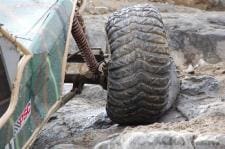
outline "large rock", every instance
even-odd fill
[[[179,148],[186,149],[221,149],[225,148],[225,135],[221,133],[222,134],[199,134],[188,132],[182,131],[184,132],[168,131],[161,131],[151,130],[146,126],[138,130],[133,131],[131,130],[126,130],[118,136],[115,137],[105,141],[101,142],[94,147],[94,149],[109,149],[113,148],[120,149],[150,149],[148,148],[155,149],[181,149]]]
[[[192,76],[182,80],[181,90],[180,93],[179,98],[177,102],[177,110],[181,112],[188,120],[192,119],[200,115],[202,115],[208,112],[210,111],[208,110],[219,109],[224,108],[224,104],[225,104],[220,97],[218,93],[219,89],[219,82],[214,78],[210,76]]]
[[[135,131],[137,132],[125,132],[123,133],[119,136],[110,140],[100,143],[94,147],[96,148],[94,149],[112,149],[110,148],[119,149],[166,149],[176,149],[174,148],[180,149],[178,148],[187,149],[194,149],[192,142],[194,137],[196,137],[191,133],[179,133],[171,131],[165,132],[161,131],[149,132]]]
[[[196,64],[200,59],[204,59],[206,62],[213,63],[217,63],[225,60],[224,48],[225,42],[225,17],[224,19],[225,12],[204,12],[200,13],[162,13],[164,23],[168,32],[169,38],[169,44],[173,51],[173,55],[178,65],[189,64]]]

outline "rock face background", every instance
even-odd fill
[[[217,11],[221,11],[225,10],[225,0],[87,0],[87,3],[86,12],[94,14],[100,14],[104,13],[113,12],[116,10],[126,6],[133,5],[139,3],[152,3],[156,5],[166,3],[166,5],[175,5],[192,7],[201,9],[202,10]]]
[[[151,0],[149,1],[158,2],[165,2],[172,3],[178,5],[182,5],[191,7],[195,7],[200,9],[209,10],[224,10],[225,6],[225,1],[223,0],[184,0],[186,1],[182,0]]]
[[[168,33],[169,43],[171,50],[171,54],[174,58],[177,65],[181,82],[181,90],[174,106],[161,117],[157,123],[145,126],[133,126],[127,127],[114,124],[108,117],[105,110],[105,106],[107,97],[107,91],[96,85],[86,85],[80,95],[77,95],[53,115],[43,129],[33,146],[34,149],[44,148],[59,149],[86,148],[105,149],[109,148],[128,149],[148,148],[157,149],[162,149],[166,148],[171,149],[179,148],[188,149],[221,149],[225,148],[225,66],[224,58],[225,60],[225,12],[203,11],[198,9],[173,5],[170,0],[170,4],[160,3],[153,3],[162,13],[163,20]],[[85,10],[84,15],[89,41],[92,48],[101,48],[105,51],[108,51],[106,35],[104,29],[107,17],[111,12],[118,8],[140,2],[141,1],[127,0],[118,0],[114,1],[110,0],[95,0],[87,2],[87,8],[94,8]],[[213,2],[213,0],[187,0],[189,1],[173,0],[180,4],[191,5],[197,2],[207,4]],[[65,91],[68,92],[71,86],[70,84],[65,84]],[[77,50],[74,42],[71,46],[71,52]],[[217,0],[218,4],[224,2]]]

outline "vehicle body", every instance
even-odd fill
[[[71,24],[77,0],[41,0],[37,1],[25,0],[2,0],[0,6],[0,59],[1,57],[0,69],[0,149],[4,148],[8,149],[13,148],[28,148],[37,134],[44,122],[48,119],[49,115],[59,107],[62,103],[62,88],[64,79],[68,47],[69,41],[67,40],[71,29]]]

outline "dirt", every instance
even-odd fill
[[[200,118],[194,119],[190,121],[184,121],[176,123],[157,123],[147,126],[141,126],[134,128],[128,128],[124,131],[141,131],[145,132],[146,130],[149,131],[153,131],[168,130],[172,131],[171,130],[179,132],[193,132],[196,134],[221,134],[221,133],[225,134],[225,130],[224,125],[225,122],[224,115],[225,117],[224,113],[219,116],[219,114],[217,113],[218,115],[216,116],[209,116],[208,118],[204,117],[205,118]]]

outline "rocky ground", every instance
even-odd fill
[[[98,149],[113,148],[124,149],[153,148],[160,149],[169,148],[173,149],[177,148],[190,149],[225,149],[225,129],[224,125],[225,121],[225,56],[224,52],[225,40],[225,12],[206,11],[172,4],[158,3],[153,3],[162,13],[163,20],[168,33],[169,43],[171,50],[171,54],[174,58],[178,69],[181,82],[181,91],[173,107],[162,117],[154,124],[143,126],[131,126],[127,127],[114,124],[107,116],[105,109],[107,94],[108,93],[99,86],[93,85],[85,85],[84,89],[80,95],[77,95],[53,115],[43,129],[33,146],[34,149],[45,148],[57,149],[88,148],[94,148]],[[96,0],[87,4],[92,10],[85,11],[85,20],[90,43],[92,47],[100,47],[104,50],[107,50],[107,41],[104,29],[104,25],[107,20],[108,15],[117,8],[129,4],[135,3],[135,1],[125,1],[128,3],[123,3],[120,1],[113,1],[114,5],[110,5],[111,0],[99,1]],[[64,91],[68,91],[71,85],[66,83]],[[71,51],[73,51],[75,46],[73,45]]]

